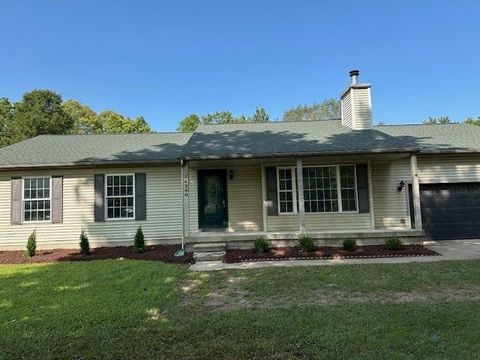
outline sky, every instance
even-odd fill
[[[0,96],[17,102],[25,92],[36,88],[53,90],[66,99],[77,99],[96,111],[113,110],[130,117],[143,116],[156,131],[175,131],[179,121],[193,112],[200,115],[228,109],[235,115],[250,115],[259,107],[264,107],[273,119],[279,119],[285,110],[296,105],[323,101],[327,98],[337,98],[349,83],[348,70],[360,69],[360,81],[372,83],[373,121],[389,124],[418,123],[430,116],[447,116],[458,121],[480,115],[480,1],[473,1],[292,1],[210,0],[132,1],[46,0],[40,1],[0,0]]]

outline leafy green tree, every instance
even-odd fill
[[[73,134],[98,134],[103,132],[102,124],[100,122],[96,113],[92,109],[76,100],[72,99],[63,102],[62,107],[67,114],[71,116],[74,120],[74,126],[71,132]]]
[[[200,125],[201,121],[200,117],[198,115],[194,114],[190,114],[180,122],[177,131],[184,132],[191,132],[195,131],[198,126]]]
[[[295,107],[285,110],[282,120],[285,121],[301,121],[322,120],[335,119],[340,118],[341,114],[341,104],[339,100],[332,99],[328,99],[320,103],[315,103],[311,105],[299,105]]]
[[[455,123],[447,116],[441,116],[437,118],[433,117],[430,117],[426,120],[423,121],[423,124],[428,125],[439,125],[450,124]]]
[[[476,117],[478,118],[476,120],[470,117],[466,119],[465,123],[473,125],[477,125],[480,126],[480,117]]]
[[[11,143],[11,136],[10,131],[13,114],[13,107],[8,98],[0,98],[0,147],[8,145]]]
[[[270,120],[269,116],[265,109],[262,107],[258,108],[256,108],[256,110],[252,117],[249,120],[253,122],[269,122]]]
[[[101,133],[113,134],[132,133],[142,133],[151,132],[151,129],[143,118],[144,117],[138,117],[135,121],[129,118],[110,110],[101,113],[97,115],[98,120],[101,125],[102,129]]]
[[[221,124],[236,123],[235,119],[230,111],[217,111],[217,112],[209,114],[206,115],[202,117],[202,123],[206,125],[215,124]]]
[[[70,115],[66,113],[62,107],[62,99],[60,95],[49,90],[34,90],[24,94],[22,101],[15,103],[13,111],[13,117],[11,129],[12,140],[19,141],[44,134],[63,134],[70,133],[74,126],[74,120]]]

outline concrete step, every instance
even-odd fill
[[[193,257],[196,262],[211,261],[223,261],[225,257],[226,253],[226,251],[211,251],[209,252],[194,252]]]
[[[222,242],[217,242],[219,243],[202,243],[194,244],[193,247],[193,251],[196,252],[208,252],[225,251],[226,247],[226,243]]]

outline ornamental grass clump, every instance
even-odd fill
[[[90,253],[90,249],[88,237],[84,229],[81,230],[80,239],[80,253],[83,255],[89,255]]]
[[[301,235],[298,239],[298,245],[301,251],[306,252],[313,252],[315,248],[314,242],[312,237],[305,235]]]
[[[145,250],[145,246],[144,235],[141,226],[139,226],[136,233],[134,240],[134,252],[137,253],[143,253]]]
[[[31,257],[35,256],[36,252],[36,230],[34,230],[29,237],[27,241],[26,249],[25,254],[27,257]]]
[[[342,245],[344,250],[349,251],[355,251],[357,247],[357,244],[355,239],[344,239]]]
[[[399,238],[391,237],[385,241],[385,248],[388,250],[396,251],[398,250],[402,250],[404,247],[404,245],[401,239]]]
[[[260,237],[255,240],[255,251],[259,253],[263,253],[268,251],[270,245],[269,240],[265,237]]]

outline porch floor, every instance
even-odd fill
[[[355,239],[359,245],[376,244],[383,243],[386,238],[393,237],[398,237],[408,244],[421,244],[424,240],[425,235],[423,231],[407,229],[369,229],[367,230],[337,230],[317,232],[308,232],[308,236],[314,238],[317,245],[340,245],[343,240],[349,238]],[[273,246],[293,246],[301,232],[275,232],[253,231],[240,231],[236,232],[222,231],[197,231],[191,233],[186,240],[187,247],[191,247],[195,244],[204,243],[226,242],[228,248],[251,248],[257,238],[263,236],[270,240]]]

